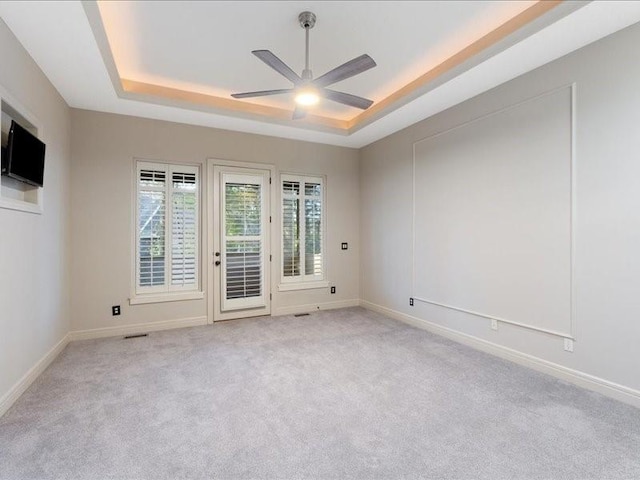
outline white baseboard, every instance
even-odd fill
[[[28,371],[4,396],[0,398],[0,418],[4,415],[14,403],[29,387],[38,377],[64,349],[71,340],[68,333]]]
[[[271,315],[276,316],[290,315],[302,313],[309,313],[320,310],[325,310],[342,308],[355,307],[360,305],[360,300],[356,299],[349,299],[340,301],[319,303],[300,305],[280,307],[273,310]]]
[[[361,299],[360,305],[364,308],[383,314],[389,317],[442,336],[482,351],[569,382],[581,387],[594,391],[636,407],[640,408],[640,391],[576,370],[488,341],[445,327],[436,324],[427,320],[405,314]]]
[[[116,336],[132,335],[144,333],[171,329],[207,325],[207,316],[188,318],[135,324],[93,329],[72,331],[69,333],[70,341],[84,340],[93,339]]]

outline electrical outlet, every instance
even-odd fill
[[[409,300],[409,304],[410,306],[414,306],[414,298],[411,297]]]
[[[492,319],[491,322],[491,329],[497,331],[498,329],[498,321],[496,319]]]
[[[348,244],[347,242],[343,242],[341,245],[341,249],[344,250],[348,250]]]
[[[335,286],[331,286],[330,292],[331,294],[335,294],[336,292],[336,288]]]
[[[573,340],[568,338],[565,338],[564,341],[564,350],[568,352],[573,352],[574,344]]]
[[[112,316],[117,316],[121,314],[120,305],[114,305],[116,306],[112,306]]]

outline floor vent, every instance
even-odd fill
[[[128,335],[123,338],[126,339],[130,339],[143,337],[147,337],[149,335],[146,333],[142,333],[140,334]]]
[[[309,313],[301,313],[297,314],[294,314],[294,318],[295,317],[309,316]]]

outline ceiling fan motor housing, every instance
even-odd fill
[[[298,17],[299,22],[302,28],[307,29],[309,29],[313,28],[316,22],[316,17],[314,13],[307,11],[300,13]]]

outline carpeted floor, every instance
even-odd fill
[[[288,479],[308,478],[567,479],[640,479],[640,410],[358,308],[294,317],[248,319],[201,327],[153,333],[148,337],[128,340],[113,338],[72,343],[0,420],[0,479],[226,479],[249,478]]]

